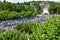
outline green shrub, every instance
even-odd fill
[[[40,27],[41,28],[36,28],[37,31],[33,32],[30,36],[30,40],[60,40],[60,17],[56,18],[57,17],[54,17],[50,19],[45,21]]]
[[[49,19],[48,19],[44,22],[42,24],[35,22],[31,22],[19,24],[15,26],[16,30],[21,31],[23,33],[24,30],[27,34],[28,31],[30,34],[29,35],[29,39],[32,40],[60,40],[60,17],[53,17]],[[32,33],[30,33],[31,31]]]
[[[60,3],[54,3],[54,2],[50,4],[49,11],[50,14],[60,14]]]
[[[19,31],[15,32],[8,30],[10,31],[5,32],[1,34],[0,35],[0,40],[27,40],[25,34],[24,34],[20,32]]]
[[[0,34],[0,38],[1,40],[12,40],[13,39],[13,40],[27,40],[29,38],[30,40],[60,40],[60,17],[52,17],[52,18],[46,20],[46,21],[44,21],[43,23],[37,23],[37,22],[27,22],[27,23],[21,23],[21,24],[18,24],[15,26],[16,31],[14,32],[13,31],[10,31]],[[29,33],[28,36],[26,35],[26,33]],[[24,31],[26,32],[24,33]],[[27,37],[29,37],[27,38]]]
[[[29,23],[25,23],[17,24],[15,27],[15,29],[22,32],[23,34],[24,30],[26,34],[28,31],[29,34],[33,34],[31,33],[35,32],[36,28],[37,28],[41,25],[39,23],[35,22],[27,22]]]

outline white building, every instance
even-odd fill
[[[48,2],[43,2],[41,5],[43,10],[42,14],[49,14],[49,11],[48,10],[50,6]]]

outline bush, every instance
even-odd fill
[[[36,29],[37,28],[41,25],[40,24],[36,22],[27,22],[29,23],[25,23],[17,24],[15,27],[15,29],[22,32],[23,34],[24,30],[26,34],[27,33],[32,34]]]
[[[25,11],[27,12],[23,11],[20,12],[12,11],[11,12],[7,10],[1,10],[0,13],[0,22],[1,20],[5,20],[9,19],[7,20],[12,19],[16,19],[21,17],[21,16],[25,17],[36,16],[38,14],[36,12],[32,13],[31,11]]]
[[[23,34],[20,32],[19,31],[15,32],[8,30],[10,31],[5,32],[2,34],[0,34],[0,40],[26,40],[26,38],[25,34]]]
[[[27,40],[28,39],[29,38],[31,40],[60,40],[60,17],[53,17],[49,19],[48,19],[42,23],[41,24],[36,22],[30,22],[18,24],[15,26],[16,31],[15,32],[11,31],[6,32],[0,35],[0,39],[3,40],[3,39],[8,40],[13,40],[11,39],[16,40]],[[29,33],[27,38],[26,32],[27,33]],[[25,32],[25,33],[22,32],[26,31]]]
[[[31,22],[19,24],[15,26],[16,30],[21,31],[23,33],[24,30],[26,33],[29,32],[29,39],[32,40],[60,40],[60,18],[59,20],[60,17],[53,17],[47,20],[41,24],[39,23]]]
[[[56,17],[54,17],[44,22],[40,27],[41,28],[36,28],[36,31],[31,34],[30,36],[30,40],[60,40],[60,19],[58,18],[60,18],[59,16],[56,20]]]
[[[36,3],[35,5],[34,3],[34,7],[30,5],[29,6],[30,2],[25,4],[26,3],[14,3],[8,2],[4,1],[6,2],[0,2],[0,20],[1,20],[14,19],[22,17],[26,17],[35,16],[38,14],[41,14],[42,13],[41,8],[41,6],[40,5]],[[36,9],[35,10],[35,8],[36,8]]]
[[[59,6],[60,3],[52,3],[50,4],[49,13],[52,14],[60,14],[60,4]]]

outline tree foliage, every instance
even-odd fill
[[[2,34],[0,34],[0,40],[26,40],[26,38],[25,34],[22,33],[17,31],[18,32],[14,32],[9,30],[10,31],[5,32]]]
[[[40,24],[40,23],[37,23],[37,22],[28,22],[28,23],[21,23],[21,24],[18,24],[15,26],[16,31],[13,32],[13,31],[8,31],[1,34],[0,34],[0,40],[27,40],[29,38],[29,40],[60,40],[60,17],[57,17],[57,20],[56,17],[52,17],[52,18],[46,20],[46,21]],[[26,33],[29,33],[27,37]],[[28,38],[27,38],[28,37]]]
[[[23,34],[24,30],[26,34],[27,33],[32,34],[36,29],[37,28],[41,25],[40,24],[36,22],[27,22],[29,23],[25,23],[17,24],[15,27],[16,30],[20,30]]]
[[[56,17],[52,17],[52,18],[47,20],[38,28],[36,28],[36,31],[31,34],[33,35],[30,35],[30,40],[60,40],[60,22],[59,24],[60,20],[59,18],[60,18],[59,16],[56,20]],[[37,27],[38,27],[38,26],[37,25]]]
[[[50,6],[49,10],[50,14],[60,14],[60,3],[54,3],[54,2],[50,4]]]
[[[23,33],[24,30],[27,34],[28,31],[30,34],[29,35],[29,39],[32,40],[60,40],[60,22],[59,24],[60,20],[59,18],[60,18],[59,16],[56,20],[56,17],[53,17],[47,20],[43,23],[42,24],[38,23],[33,23],[33,22],[21,24],[19,24],[16,26],[15,27],[16,29],[21,31]],[[30,33],[30,31],[31,31],[31,32]]]
[[[41,9],[40,5],[39,4],[35,4],[36,7],[32,7],[29,3],[24,3],[26,4],[22,3],[14,3],[8,2],[4,1],[6,2],[0,2],[0,20],[2,20],[13,19],[20,18],[22,15],[24,17],[35,16],[38,14],[40,14],[42,12]],[[36,8],[37,10],[34,9]]]

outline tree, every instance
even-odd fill
[[[8,31],[4,33],[0,34],[0,40],[26,40],[25,34],[18,32],[20,31],[15,32],[8,30],[10,31]]]
[[[14,19],[18,18],[18,13],[14,11],[13,11],[9,13],[8,16],[9,19]]]
[[[6,2],[6,0],[3,0],[3,2]]]
[[[57,12],[57,8],[56,3],[51,3],[50,6],[49,10],[50,14],[56,14]]]
[[[59,15],[60,13],[60,5],[57,5],[57,11]]]
[[[60,27],[59,23],[60,24],[59,22],[60,18],[59,20],[60,17],[57,17],[57,20],[56,17],[53,17],[47,20],[41,25],[40,26],[39,28],[36,28],[35,32],[33,32],[30,36],[30,40],[60,40],[60,34],[59,36],[60,30],[59,32],[60,28],[59,25]],[[37,25],[37,27],[38,27],[38,26]]]
[[[40,24],[36,22],[27,22],[29,23],[24,23],[18,24],[14,27],[15,29],[21,31],[23,34],[23,32],[27,33],[32,34],[36,29],[37,28],[41,25]]]
[[[59,3],[51,3],[50,5],[49,12],[52,14],[59,14],[60,12],[60,7]]]
[[[11,2],[0,2],[0,11],[1,11],[0,13],[0,18],[1,20],[7,20],[7,19],[15,19],[20,17],[30,17],[30,16],[36,16],[37,14],[40,14],[42,11],[41,11],[41,8],[39,4],[35,4],[36,7],[32,7],[32,6],[30,6],[30,2],[24,4],[24,3],[19,3],[18,5],[17,3],[11,3]],[[37,9],[35,10],[35,8]],[[5,0],[4,0],[5,1]],[[1,10],[2,10],[2,11]]]
[[[34,10],[39,14],[43,13],[42,12],[40,4],[36,3],[35,6],[36,9]]]

